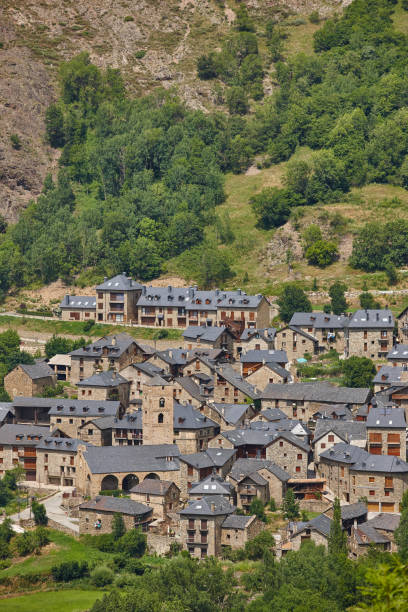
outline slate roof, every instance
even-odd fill
[[[300,312],[295,312],[289,324],[291,326],[303,326],[312,327],[318,329],[342,329],[347,326],[348,316],[340,315],[327,314],[323,312],[317,312],[315,311],[310,313]]]
[[[290,372],[281,366],[277,363],[270,362],[270,363],[265,364],[265,368],[266,367],[272,371],[277,374],[287,382],[292,382],[293,378]]]
[[[391,541],[388,538],[375,529],[369,522],[365,522],[358,525],[354,533],[358,544],[372,544],[370,543],[379,544],[385,544]]]
[[[50,406],[49,416],[63,416],[100,417],[104,416],[115,417],[119,411],[120,405],[120,401],[110,401],[66,399],[53,398],[44,401],[42,398],[25,398],[29,400],[35,399],[42,400],[37,403],[27,402],[22,403],[23,406],[33,406],[37,405],[43,407]],[[19,405],[15,401],[13,405]],[[23,398],[17,398],[20,400]]]
[[[360,458],[351,468],[353,471],[366,472],[404,473],[408,472],[408,463],[407,463],[398,457],[385,455],[373,455],[367,453],[367,457]]]
[[[401,376],[404,369],[400,366],[395,366],[383,365],[380,369],[376,374],[373,380],[373,384],[392,384],[401,382]]]
[[[43,438],[37,445],[37,449],[54,450],[58,451],[71,452],[76,452],[79,444],[83,445],[87,447],[93,444],[87,443],[82,440],[74,438],[64,438],[48,436]]]
[[[318,339],[310,333],[306,331],[299,327],[296,327],[292,325],[288,325],[288,327],[287,328],[306,338],[310,340],[316,344],[318,344]]]
[[[204,497],[198,500],[190,501],[188,505],[184,509],[179,512],[180,516],[187,517],[191,515],[208,516],[214,516],[231,514],[235,511],[235,507],[231,505],[227,499],[221,496],[212,496],[208,497]]]
[[[257,399],[260,395],[260,391],[255,387],[242,378],[231,366],[227,365],[216,368],[216,372],[222,377],[229,383],[251,399]]]
[[[272,362],[279,363],[288,363],[286,351],[282,350],[249,350],[246,352],[241,354],[240,359],[241,363],[261,363],[263,362],[268,363]]]
[[[363,516],[367,514],[367,508],[366,503],[358,502],[353,504],[349,504],[341,506],[341,518],[343,521],[350,520]]]
[[[371,309],[369,310],[358,310],[352,314],[352,315],[349,319],[347,327],[350,329],[368,329],[372,328],[385,329],[394,329],[394,317],[390,309]]]
[[[134,516],[147,516],[153,512],[153,509],[141,503],[125,498],[119,498],[108,496],[97,496],[94,498],[85,502],[79,506],[79,510],[87,510],[111,512],[120,512],[118,513]]]
[[[232,495],[234,489],[232,485],[224,480],[220,477],[214,474],[205,478],[199,482],[193,483],[189,491],[189,495],[225,495],[229,496]]]
[[[98,358],[103,356],[104,349],[107,349],[107,358],[112,359],[118,358],[133,344],[137,344],[134,338],[124,332],[116,334],[105,336],[86,346],[75,350],[70,353],[71,357],[77,358],[84,357],[89,357],[93,359]]]
[[[174,431],[183,430],[188,430],[203,429],[213,427],[218,431],[220,426],[217,423],[189,405],[181,404],[175,400],[173,404],[174,424]]]
[[[235,448],[242,446],[250,445],[261,446],[268,446],[280,439],[284,439],[305,451],[309,452],[310,448],[309,445],[289,431],[279,431],[273,427],[273,423],[253,422],[249,427],[221,432],[223,436],[233,444]]]
[[[89,447],[83,455],[92,473],[96,474],[133,472],[134,471],[144,472],[167,471],[175,471],[179,469],[179,458],[180,454],[177,445],[160,445],[120,446]]]
[[[223,467],[236,453],[235,449],[208,448],[206,451],[196,453],[180,455],[180,460],[187,464],[199,469],[210,467]]]
[[[59,306],[62,309],[66,308],[67,309],[92,310],[96,310],[96,296],[75,296],[65,295],[61,302]]]
[[[173,483],[172,481],[161,480],[153,479],[146,479],[134,486],[130,489],[130,493],[140,493],[153,495],[164,496],[167,492]]]
[[[100,430],[109,429],[123,429],[142,430],[142,410],[137,410],[131,413],[127,413],[121,418],[114,416],[109,416],[97,418],[91,422]],[[89,423],[87,423],[83,426],[89,427]]]
[[[126,368],[131,367],[152,377],[157,375],[161,376],[165,375],[165,371],[161,368],[157,366],[153,363],[149,361],[144,361],[146,362],[136,363],[130,364],[130,366],[126,366]]]
[[[242,515],[231,514],[226,517],[222,524],[222,529],[234,529],[243,530],[252,522],[255,517],[255,515],[248,516]]]
[[[321,514],[316,517],[305,523],[302,523],[302,527],[292,535],[292,537],[296,536],[300,533],[304,531],[309,528],[317,531],[326,537],[330,536],[330,528],[333,520],[324,514]]]
[[[23,444],[26,446],[35,446],[45,437],[49,436],[49,427],[47,426],[26,425],[14,424],[4,424],[0,429],[0,445],[14,445]]]
[[[229,291],[219,290],[219,289],[208,291],[197,290],[197,287],[181,288],[169,286],[167,287],[150,287],[142,287],[142,293],[138,301],[138,306],[148,306],[153,304],[163,306],[174,306],[183,307],[187,310],[194,310],[215,311],[219,308],[227,309],[230,308],[257,308],[261,301],[264,299],[262,295],[248,295],[242,290]]]
[[[13,416],[14,414],[14,409],[11,402],[0,402],[0,423],[4,421],[7,417],[10,412]]]
[[[324,382],[301,382],[303,383],[283,384],[268,384],[261,395],[261,399],[283,399],[297,401],[310,401],[327,403],[358,404],[365,404],[371,393],[369,388],[358,388],[338,387],[330,383]]]
[[[405,412],[404,408],[376,408],[372,407],[367,416],[366,424],[368,428],[397,429],[406,429],[407,426],[405,418]]]
[[[278,408],[267,408],[269,409],[262,410],[260,413],[266,420],[271,422],[276,421],[282,420],[282,419],[286,420],[287,416],[283,411]]]
[[[138,289],[142,289],[141,285],[135,281],[131,279],[125,274],[119,274],[109,279],[105,278],[103,283],[102,283],[96,287],[96,291],[128,291]]]
[[[222,416],[222,417],[226,422],[231,425],[235,425],[247,413],[249,406],[248,404],[234,404],[214,403],[210,405]]]
[[[320,459],[327,459],[331,461],[334,461],[352,465],[360,461],[365,460],[369,457],[371,457],[368,452],[361,448],[357,446],[344,443],[338,443],[331,448],[325,451],[320,454]]]
[[[255,328],[245,328],[242,333],[240,337],[240,341],[248,341],[254,338],[259,338],[264,340],[267,342],[272,342],[276,335],[276,328],[263,328],[259,329]]]
[[[359,421],[345,421],[337,419],[318,419],[316,422],[316,426],[313,441],[315,443],[325,435],[330,432],[333,432],[345,442],[349,443],[353,440],[366,440],[366,423]]]
[[[334,414],[340,419],[351,421],[353,416],[351,411],[346,405],[342,404],[334,404],[332,405],[322,405],[313,415],[313,417],[324,419],[332,419]]]
[[[208,342],[212,343],[217,341],[222,334],[227,331],[227,328],[223,326],[189,326],[183,333],[183,338],[186,340],[190,339],[195,340],[199,338],[201,341]]]
[[[189,376],[185,376],[181,377],[176,377],[175,382],[179,383],[182,388],[193,398],[200,402],[205,402],[207,398],[201,391],[200,386]]]
[[[274,474],[277,478],[283,482],[287,482],[291,477],[286,471],[271,461],[261,459],[239,458],[234,463],[230,472],[229,476],[238,482],[245,477],[253,474],[259,470],[264,468]]]
[[[376,516],[368,521],[367,520],[368,524],[377,529],[393,532],[396,530],[400,523],[401,514],[385,513],[381,513]]]
[[[76,386],[81,387],[116,387],[124,383],[129,383],[129,381],[118,373],[112,370],[108,370],[93,374],[93,375],[76,383]]]
[[[387,355],[387,360],[391,361],[394,360],[399,360],[403,359],[408,361],[408,345],[406,344],[396,344],[392,348]]]
[[[47,363],[42,361],[43,362],[38,362],[34,364],[19,364],[22,370],[33,380],[48,377],[54,376],[54,372]]]

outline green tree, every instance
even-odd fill
[[[36,525],[42,525],[44,526],[48,524],[48,518],[46,513],[46,509],[44,505],[34,500],[31,507],[33,512],[34,520]]]
[[[54,148],[63,147],[65,143],[64,126],[64,118],[62,110],[60,106],[56,104],[51,104],[47,109],[45,117],[46,134],[49,144]]]
[[[283,501],[282,509],[286,518],[290,520],[294,520],[300,516],[299,502],[297,502],[292,488],[288,488]]]
[[[394,537],[396,544],[397,542],[399,556],[404,563],[408,563],[408,491],[404,492],[400,506],[401,517],[399,525],[395,532]]]
[[[349,608],[349,612],[404,612],[407,608],[408,595],[407,566],[397,561],[390,564],[382,563],[367,569],[364,578],[364,582],[359,588],[361,601],[356,605]]]
[[[263,189],[259,194],[257,194],[250,199],[250,204],[257,219],[257,225],[265,229],[269,229],[283,225],[288,220],[290,213],[290,204],[287,192],[288,191],[272,187]]]
[[[132,557],[141,557],[145,553],[147,545],[146,535],[139,529],[132,529],[127,532],[117,541],[116,546],[118,551],[127,556]]]
[[[245,547],[245,552],[246,556],[250,559],[255,560],[263,558],[268,551],[273,553],[275,545],[275,541],[272,533],[268,530],[262,530],[259,534],[252,539],[246,542]]]
[[[252,32],[256,31],[254,25],[248,13],[247,7],[243,4],[238,7],[236,11],[236,18],[234,24],[235,28],[239,31]]]
[[[332,522],[330,528],[330,532],[328,542],[328,549],[330,554],[336,554],[334,555],[342,554],[347,555],[347,537],[342,527],[340,502],[338,498],[335,498],[334,502],[333,511],[333,517]]]
[[[118,513],[114,513],[112,521],[112,534],[114,538],[115,541],[118,540],[125,534],[126,530],[122,514]]]
[[[304,291],[299,287],[293,284],[287,284],[284,288],[282,293],[277,302],[279,309],[279,316],[285,323],[289,323],[292,317],[295,312],[312,312],[312,306]]]
[[[331,309],[334,314],[339,315],[345,313],[347,309],[347,302],[344,295],[347,287],[341,281],[337,281],[329,288],[329,295],[331,299]]]
[[[385,271],[388,281],[389,285],[394,285],[398,283],[398,274],[395,265],[391,262],[385,264]]]
[[[323,268],[328,266],[338,259],[339,255],[337,245],[333,242],[323,240],[319,240],[309,247],[306,252],[306,257],[309,264],[317,266]]]
[[[217,69],[213,54],[203,55],[198,58],[197,63],[197,71],[198,77],[202,80],[207,80],[212,79],[217,77]]]
[[[250,504],[249,511],[250,514],[255,515],[261,520],[266,523],[266,517],[265,512],[264,505],[261,500],[257,497],[254,497]]]
[[[372,360],[366,357],[353,356],[343,361],[342,369],[344,376],[344,385],[348,387],[370,387],[376,372],[375,366]]]
[[[248,112],[249,108],[248,100],[247,95],[244,88],[240,86],[234,86],[227,89],[226,99],[228,107],[229,113],[232,115],[244,115]]]
[[[378,302],[375,301],[373,296],[370,292],[365,291],[364,292],[360,294],[359,299],[361,308],[365,310],[374,309],[378,308],[379,306]]]

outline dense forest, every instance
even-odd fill
[[[199,58],[197,68],[199,77],[220,84],[220,104],[225,102],[229,112],[204,113],[186,108],[171,91],[160,90],[147,97],[132,99],[126,93],[119,71],[111,69],[103,71],[92,65],[85,52],[60,67],[60,99],[49,107],[46,117],[47,138],[52,146],[61,149],[57,179],[46,178],[41,196],[26,209],[15,226],[2,228],[0,247],[0,289],[4,293],[12,286],[23,286],[35,280],[47,283],[60,277],[69,282],[85,270],[97,276],[125,271],[146,282],[162,273],[166,260],[180,255],[192,263],[192,275],[201,285],[223,284],[232,276],[228,261],[217,246],[229,241],[228,217],[218,217],[217,207],[224,199],[223,178],[226,172],[243,172],[257,155],[265,166],[289,159],[298,146],[308,146],[315,152],[309,161],[288,162],[284,189],[270,188],[258,194],[251,202],[261,227],[270,228],[283,224],[295,207],[337,200],[353,187],[376,181],[408,186],[408,37],[396,31],[392,21],[395,0],[355,0],[341,15],[326,21],[314,36],[315,54],[284,58],[284,36],[278,23],[267,21],[262,32],[254,26],[245,9],[239,11],[236,23],[218,51]],[[350,265],[370,271],[408,262],[408,222],[400,221],[388,227],[366,226],[355,240]],[[334,246],[320,238],[310,245],[310,261],[330,264],[337,254]],[[262,77],[266,64],[274,64],[275,93],[263,98]],[[217,224],[218,245],[206,240],[205,227]],[[265,38],[267,53],[260,56],[258,39]],[[390,244],[389,236],[401,235],[398,245]]]

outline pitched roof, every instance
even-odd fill
[[[221,415],[225,422],[229,424],[234,425],[239,422],[242,417],[245,416],[249,408],[249,404],[232,404],[216,403],[212,403],[211,406],[213,408]]]
[[[365,522],[358,525],[355,530],[354,534],[356,539],[359,544],[372,544],[370,543],[379,544],[385,544],[391,541],[388,538],[375,529],[369,522]]]
[[[365,503],[361,502],[358,502],[353,504],[349,504],[341,506],[341,517],[343,521],[357,518],[363,516],[367,514],[367,507]]]
[[[222,529],[234,529],[243,530],[257,517],[254,515],[247,516],[243,515],[230,514],[230,515],[226,517],[222,524]]]
[[[96,496],[96,497],[83,503],[79,507],[80,510],[89,510],[111,512],[116,512],[133,516],[147,516],[153,513],[153,509],[141,503],[125,498],[120,498],[108,496]]]
[[[11,412],[13,416],[15,412],[13,406],[11,402],[0,402],[0,423],[4,421]]]
[[[287,416],[283,411],[278,408],[267,408],[269,409],[262,410],[260,413],[266,420],[271,422],[276,421],[287,418]]]
[[[83,445],[87,447],[93,445],[82,440],[74,438],[64,438],[48,436],[41,439],[41,440],[37,445],[36,449],[52,450],[68,452],[76,452],[79,445]]]
[[[404,473],[408,472],[408,463],[407,463],[398,457],[385,455],[375,455],[367,453],[367,456],[359,459],[351,468],[352,471],[368,472]]]
[[[83,455],[92,473],[96,474],[132,472],[133,471],[145,472],[166,471],[175,471],[179,469],[179,463],[178,459],[180,454],[177,446],[168,444],[157,445],[127,446],[118,446],[90,447],[85,451]]]
[[[214,474],[212,474],[199,482],[193,483],[189,491],[189,495],[231,495],[233,491],[233,486],[229,483],[225,481],[220,477]]]
[[[188,339],[195,340],[199,338],[200,341],[213,343],[217,341],[222,334],[226,332],[230,333],[225,326],[189,326],[183,333],[183,338]]]
[[[190,501],[186,507],[179,512],[180,516],[187,517],[191,515],[208,516],[228,515],[233,513],[235,509],[226,498],[219,496],[211,496],[209,497],[204,497],[198,500]]]
[[[286,430],[280,431],[274,428],[274,423],[254,422],[245,428],[224,431],[220,433],[236,447],[250,445],[263,446],[268,446],[280,439],[284,439],[307,452],[310,450],[310,446],[297,436]]]
[[[387,355],[387,359],[391,361],[394,360],[398,360],[402,359],[408,361],[408,345],[406,344],[397,344],[392,347],[392,348]]]
[[[241,353],[240,359],[241,363],[272,363],[270,362],[279,363],[288,363],[287,353],[283,350],[249,350],[244,353]]]
[[[76,386],[81,387],[116,387],[124,383],[129,383],[129,381],[118,373],[112,370],[108,370],[93,374],[93,375],[76,383]]]
[[[400,514],[386,513],[381,513],[376,516],[368,521],[367,520],[368,524],[377,529],[393,532],[396,530],[400,523],[401,516]]]
[[[229,365],[225,365],[216,368],[217,374],[223,378],[229,383],[251,399],[255,399],[259,397],[260,393],[258,389],[249,383],[245,380]]]
[[[155,479],[146,479],[134,486],[130,489],[130,493],[140,493],[153,495],[164,496],[172,485],[175,484],[171,481],[168,481]]]
[[[321,514],[316,517],[305,523],[301,523],[301,528],[292,535],[292,537],[296,536],[307,529],[311,529],[316,530],[327,538],[330,534],[330,528],[333,520],[324,514]]]
[[[367,416],[366,424],[368,428],[397,429],[406,429],[407,426],[405,418],[405,412],[404,408],[382,408],[378,407],[376,408],[372,407]]]
[[[101,417],[93,419],[92,423],[100,430],[109,429],[123,429],[142,430],[142,410],[137,410],[131,413],[126,413],[121,419],[115,416],[111,416]],[[89,423],[85,423],[82,427],[89,427]]]
[[[49,436],[49,427],[47,426],[26,425],[14,424],[4,424],[0,429],[0,445],[14,445],[23,444],[26,446],[35,446],[45,437]]]
[[[175,431],[182,430],[192,430],[213,427],[219,430],[219,425],[214,421],[198,411],[190,405],[181,404],[175,400],[173,404],[173,415],[174,429]]]
[[[353,440],[366,440],[366,423],[359,421],[345,421],[337,419],[317,419],[316,424],[313,442],[315,443],[325,435],[330,432],[332,432],[342,439],[345,442],[349,443]]]
[[[205,402],[206,398],[202,393],[199,385],[189,376],[184,376],[180,377],[176,377],[174,380],[193,398],[200,402]]]
[[[223,467],[236,453],[235,449],[229,449],[209,448],[205,451],[196,453],[180,455],[180,460],[190,465],[199,469],[209,467]]]
[[[310,313],[300,312],[295,312],[289,324],[291,326],[303,326],[312,327],[316,329],[342,329],[347,326],[348,317],[344,315],[335,315],[314,311]]]
[[[401,378],[403,370],[402,366],[395,366],[383,365],[377,372],[373,380],[373,384],[379,384],[383,383],[391,385],[392,384],[401,382]]]
[[[338,387],[330,383],[324,382],[301,382],[303,383],[283,384],[268,384],[262,394],[262,399],[271,399],[302,400],[325,403],[360,404],[365,403],[369,397],[371,393],[369,388],[358,388]]]
[[[352,465],[361,460],[365,460],[367,457],[371,457],[368,452],[361,448],[357,446],[344,443],[338,443],[331,448],[325,451],[320,454],[320,460],[325,459],[332,461],[348,464]]]
[[[98,291],[128,291],[138,289],[143,290],[141,285],[124,274],[119,274],[109,279],[105,277],[104,282],[97,286],[96,289]]]
[[[88,357],[93,359],[98,358],[106,354],[111,359],[118,359],[133,344],[140,346],[131,336],[125,333],[118,333],[116,334],[108,335],[101,338],[90,344],[75,350],[70,353],[71,357],[78,358],[84,358]]]
[[[42,361],[34,364],[21,364],[16,367],[21,367],[22,370],[33,380],[48,377],[54,376],[54,372],[46,362]]]
[[[331,418],[335,415],[339,418],[350,421],[352,420],[352,413],[350,409],[344,404],[335,404],[331,405],[323,405],[319,407],[317,411],[313,415],[313,417],[320,418],[324,419]]]
[[[259,329],[255,328],[245,328],[241,334],[240,339],[242,341],[250,341],[251,339],[255,339],[260,338],[267,342],[272,342],[276,335],[276,328],[263,328]]]
[[[96,310],[96,296],[75,296],[65,295],[61,302],[59,306],[62,309],[67,308],[85,310]]]
[[[375,328],[390,329],[394,329],[394,317],[390,309],[371,309],[367,310],[358,310],[351,315],[347,326],[350,330],[354,328],[359,329]]]
[[[45,404],[43,400],[36,403],[28,402],[22,402],[23,406],[32,406],[38,405],[44,407],[50,406],[49,415],[54,416],[93,417],[114,417],[118,414],[120,406],[120,401],[115,401],[105,400],[101,401],[97,400],[84,400],[51,398]],[[15,402],[14,405],[21,405]],[[24,398],[15,398],[20,400]],[[33,398],[25,398],[29,400]]]
[[[265,367],[269,369],[280,376],[284,381],[288,382],[292,382],[293,378],[291,373],[287,370],[277,363],[270,362],[270,363],[265,364]]]
[[[262,469],[266,469],[276,476],[281,482],[286,482],[290,479],[290,475],[284,470],[273,462],[268,460],[239,458],[235,461],[229,474],[231,478],[238,482],[243,478],[256,472]]]

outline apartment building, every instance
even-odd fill
[[[91,320],[95,321],[96,317],[96,300],[95,296],[75,296],[65,295],[59,306],[62,320],[79,321],[84,321]]]
[[[43,439],[49,435],[49,428],[45,426],[10,424],[5,424],[0,429],[0,477],[7,471],[19,465],[25,469],[25,480],[30,481],[36,481],[37,477],[37,454],[36,447]]]
[[[95,418],[107,416],[108,417],[119,417],[121,412],[119,401],[96,401],[88,400],[60,399],[49,400],[49,413],[50,429],[59,431],[64,435],[70,438],[82,438],[85,427],[93,428],[92,422]],[[94,434],[88,432],[90,437]]]
[[[142,292],[142,286],[124,273],[109,279],[105,277],[104,282],[96,287],[96,319],[99,322],[114,323],[139,323],[139,314],[137,304],[139,298]]]
[[[390,455],[399,457],[405,461],[407,456],[406,439],[406,432],[407,424],[405,418],[404,408],[374,407],[368,412],[366,423],[368,446],[368,451],[374,455]]]
[[[344,353],[345,341],[345,328],[347,327],[349,319],[344,315],[327,314],[323,312],[314,312],[308,313],[296,312],[293,316],[288,326],[293,327],[311,335],[318,340],[319,352],[324,352],[332,348],[336,350],[340,353]]]
[[[42,438],[36,447],[36,481],[41,484],[60,486],[77,486],[77,452],[78,444],[83,444],[83,441],[76,439],[47,436]]]
[[[365,356],[372,359],[385,358],[388,354],[393,345],[394,317],[391,311],[387,309],[381,310],[376,310],[358,310],[350,317],[345,331],[345,356]]]

